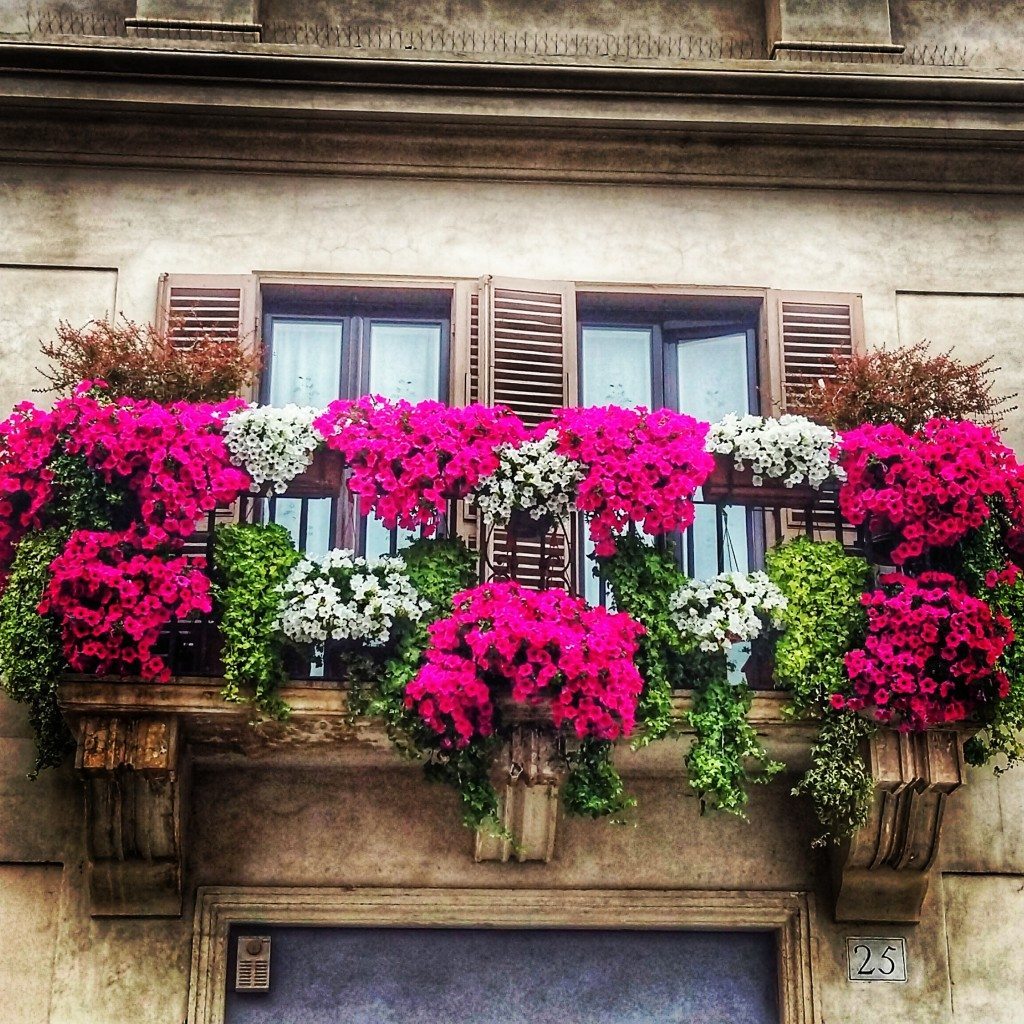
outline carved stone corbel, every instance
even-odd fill
[[[881,727],[870,739],[869,763],[875,783],[875,795],[869,821],[851,840],[841,845],[834,853],[833,866],[836,885],[835,919],[841,921],[915,923],[920,920],[922,903],[932,879],[946,800],[963,782],[964,767],[961,733],[949,729],[905,734]]]
[[[82,716],[77,723],[76,767],[85,781],[89,884],[92,916],[180,916],[182,909],[183,829],[187,762],[176,716]]]
[[[555,736],[551,729],[529,724],[515,726],[501,759],[496,763],[493,781],[498,792],[501,819],[506,835],[501,837],[478,831],[475,838],[475,861],[550,861],[553,855],[559,807],[559,792],[565,769]]]

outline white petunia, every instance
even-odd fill
[[[832,430],[800,416],[784,415],[776,419],[750,415],[740,416],[729,414],[710,427],[705,448],[712,453],[732,455],[736,468],[741,470],[750,464],[754,486],[762,485],[764,479],[782,480],[785,487],[793,487],[805,483],[819,489],[827,480],[845,480],[845,473],[837,463],[835,454],[838,450],[839,438]]]
[[[786,608],[786,598],[764,572],[724,573],[710,580],[689,580],[670,597],[669,608],[673,620],[683,636],[696,642],[702,651],[726,651],[734,644],[754,639],[761,634],[766,620],[777,626],[781,625],[781,614]]]
[[[401,559],[387,556],[368,561],[347,550],[332,549],[317,561],[305,556],[293,569],[278,589],[280,600],[277,628],[295,643],[318,644],[328,639],[361,641],[372,647],[384,645],[391,639],[396,620],[418,621],[428,607],[414,588]]]
[[[308,467],[317,448],[324,440],[311,424],[320,413],[312,408],[289,405],[279,408],[251,405],[228,414],[225,420],[224,438],[233,463],[246,470],[257,486],[270,481],[276,493],[282,493],[290,480]]]
[[[579,462],[556,452],[557,434],[553,429],[539,439],[515,445],[503,445],[498,449],[499,465],[495,471],[480,481],[474,493],[477,504],[486,520],[493,523],[507,523],[515,509],[528,511],[533,519],[539,519],[547,513],[559,518],[573,511],[577,486],[585,476],[585,469]]]

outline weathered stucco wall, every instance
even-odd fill
[[[447,182],[4,167],[0,206],[0,352],[4,411],[37,380],[38,340],[60,315],[78,322],[114,309],[144,320],[152,315],[160,272],[229,273],[259,271],[475,276],[485,273],[532,278],[786,288],[862,292],[870,343],[892,345],[925,336],[972,358],[993,354],[1010,389],[1021,386],[1019,348],[1024,337],[1024,209],[1016,198],[719,189]],[[912,977],[906,986],[856,986],[846,982],[844,937],[860,930],[830,924],[823,861],[808,848],[814,829],[806,806],[788,797],[786,781],[754,793],[749,825],[727,818],[699,819],[682,777],[633,779],[640,802],[636,829],[567,821],[552,866],[474,865],[450,795],[398,767],[384,772],[217,770],[200,766],[195,777],[189,883],[583,886],[658,886],[801,889],[817,892],[814,971],[822,1022],[879,1019],[956,1024],[1016,1019],[1015,976],[1005,963],[1019,936],[1012,905],[1024,875],[1024,777],[979,774],[952,800],[945,844],[945,883],[932,889],[921,925],[884,931],[909,938]],[[18,1021],[179,1023],[185,1012],[192,907],[180,922],[88,918],[83,878],[80,794],[68,770],[26,782],[32,751],[22,713],[0,701],[0,985],[18,991]],[[1019,416],[1008,435],[1024,447]]]

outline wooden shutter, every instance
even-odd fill
[[[575,290],[571,283],[485,278],[456,292],[457,325],[461,322],[464,341],[458,343],[459,329],[456,325],[457,350],[453,363],[455,400],[508,406],[531,428],[550,418],[554,409],[576,403],[577,385]],[[517,551],[519,566],[517,577],[524,584],[539,584],[539,541],[519,541]],[[508,539],[503,530],[493,531],[488,558],[493,562],[508,557]],[[562,542],[558,549],[568,575],[572,577],[574,553]]]
[[[170,325],[175,344],[184,348],[204,336],[251,345],[258,344],[257,317],[257,282],[254,275],[193,275],[164,273],[159,277],[155,325],[165,329]],[[216,508],[211,521],[205,520],[197,524],[197,532],[184,543],[188,554],[210,556],[211,526],[238,521],[240,508],[237,502],[230,506]],[[250,392],[241,396],[253,401],[259,390],[255,383]]]
[[[768,346],[767,359],[770,409],[775,413],[800,412],[802,397],[821,380],[833,376],[836,369],[833,354],[846,356],[863,353],[865,346],[861,295],[848,293],[791,292],[771,292],[769,298]],[[835,537],[837,529],[836,500],[823,496],[812,518],[812,530],[821,537]],[[789,535],[805,533],[807,529],[807,512],[793,510],[787,516],[786,528]],[[854,536],[849,532],[844,539],[851,544]]]
[[[861,295],[844,293],[794,292],[771,292],[769,310],[767,366],[770,390],[766,396],[773,411],[794,412],[799,410],[801,397],[821,379],[832,376],[835,369],[833,354],[850,355],[865,351]]]
[[[257,335],[256,304],[256,278],[252,275],[190,275],[164,273],[159,279],[156,323],[163,328],[171,324],[175,343],[184,346],[202,337],[213,337],[228,341],[242,341],[254,343]]]

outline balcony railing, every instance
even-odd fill
[[[859,548],[859,540],[841,519],[833,494],[825,491],[814,504],[796,503],[791,507],[736,506],[726,501],[698,501],[694,526],[678,535],[656,540],[663,550],[673,550],[682,568],[690,575],[706,575],[732,570],[746,571],[763,568],[765,553],[787,539],[802,535],[817,540],[838,540],[851,549]],[[579,516],[568,521],[551,523],[548,529],[529,537],[500,528],[478,527],[481,579],[510,579],[534,588],[560,587],[604,606],[613,603],[604,583],[592,575],[593,562],[586,557],[585,527]],[[351,503],[340,497],[266,498],[246,495],[233,507],[215,510],[189,542],[190,553],[203,556],[212,564],[214,530],[221,524],[278,521],[282,500],[290,503],[290,520],[299,550],[306,550],[311,540],[321,543],[324,538],[311,536],[313,502],[331,501],[330,546],[363,547],[366,535],[366,520],[355,515]],[[215,613],[172,622],[158,652],[166,659],[175,676],[218,677],[224,673],[221,658],[222,642]],[[290,678],[314,685],[336,685],[346,677],[337,655],[349,648],[345,643],[327,641],[319,663],[305,659],[291,649],[285,657]],[[743,668],[749,684],[756,689],[771,689],[771,666],[765,653],[755,644]],[[453,509],[439,524],[435,536],[448,536],[450,522],[466,521],[465,511]],[[393,554],[402,545],[401,531],[391,530],[387,546]]]

